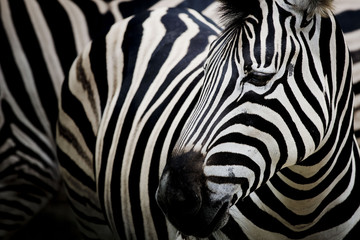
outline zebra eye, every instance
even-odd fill
[[[244,81],[254,85],[257,86],[265,86],[272,78],[275,74],[276,73],[267,73],[259,72],[251,71],[253,72],[249,72],[247,76],[245,77]]]

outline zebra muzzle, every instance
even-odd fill
[[[203,161],[204,157],[200,154],[194,153],[188,153],[169,161],[163,172],[156,195],[156,198],[159,206],[168,219],[183,235],[201,237],[207,237],[214,231],[224,226],[228,219],[228,211],[231,205],[232,196],[227,196],[220,200],[212,201],[209,194],[211,194],[206,186],[206,180],[203,174]]]

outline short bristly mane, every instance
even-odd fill
[[[328,17],[329,10],[332,10],[333,8],[333,0],[294,0],[294,7],[300,11],[307,12],[307,14],[311,17],[316,14],[319,14],[324,17]]]
[[[225,28],[232,26],[237,23],[241,23],[244,17],[248,16],[254,9],[259,6],[259,0],[218,0],[220,3],[220,8],[219,10],[221,14],[221,20]],[[315,16],[313,15],[319,14],[324,17],[328,17],[329,10],[332,10],[332,6],[333,0],[288,0],[286,2],[292,5],[294,9],[300,12],[304,12],[310,17]]]

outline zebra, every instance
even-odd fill
[[[0,53],[0,100],[1,104],[0,113],[0,164],[1,174],[0,187],[1,191],[0,204],[0,238],[19,227],[24,222],[37,212],[58,189],[60,178],[57,167],[53,136],[55,135],[55,119],[58,114],[54,110],[58,99],[62,80],[75,56],[83,50],[86,43],[100,34],[105,34],[109,26],[114,23],[148,8],[153,9],[165,6],[194,8],[206,15],[210,15],[213,20],[217,18],[210,12],[215,8],[212,1],[205,1],[201,3],[193,1],[147,1],[139,5],[139,1],[104,1],[96,0],[87,2],[79,1],[12,1],[0,0],[1,16]],[[168,233],[173,236],[173,228],[167,223]],[[32,85],[29,75],[36,86]],[[14,182],[16,178],[23,181]],[[60,21],[61,27],[57,25]]]
[[[164,6],[175,7],[190,7],[209,15],[215,8],[210,6],[213,1],[205,0],[201,2],[189,0],[183,1],[174,0],[150,1],[130,1],[126,0],[114,1],[53,0],[43,1],[21,0],[0,0],[0,107],[0,235],[1,239],[9,237],[26,223],[44,207],[53,196],[58,194],[59,189],[63,185],[58,165],[55,140],[55,126],[57,118],[57,108],[62,82],[70,68],[77,55],[81,53],[89,42],[106,34],[112,24],[147,9],[156,9]]]
[[[359,219],[359,201],[353,189],[357,188],[356,165],[359,154],[353,130],[353,97],[351,77],[351,60],[341,31],[330,10],[330,1],[264,0],[242,3],[226,0],[222,2],[226,25],[223,31],[194,11],[177,9],[158,9],[130,17],[120,24],[115,24],[106,37],[92,42],[75,61],[63,86],[59,109],[57,140],[60,161],[72,204],[86,238],[154,239],[204,237],[219,239],[332,239],[340,239],[355,233]],[[153,197],[155,193],[159,204],[168,220],[161,215]]]
[[[164,169],[157,192],[157,200],[168,220],[185,236],[206,237],[214,232],[222,238],[253,239],[343,239],[350,233],[349,239],[353,239],[360,229],[359,162],[359,150],[353,130],[353,100],[351,59],[340,28],[331,12],[331,1],[263,0],[245,3],[229,0],[222,0],[226,27],[218,39],[212,43],[204,68],[205,73],[200,95],[177,141]]]

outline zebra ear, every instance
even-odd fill
[[[319,14],[323,17],[327,17],[329,16],[329,12],[333,9],[332,2],[333,4],[333,0],[294,0],[292,1],[296,9],[300,11],[305,12],[307,13],[308,17],[312,17],[317,14]]]

